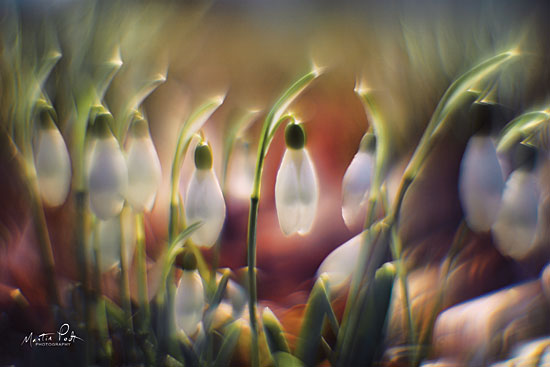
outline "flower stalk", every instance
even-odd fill
[[[263,124],[259,142],[252,192],[251,194],[247,232],[247,264],[249,300],[248,304],[251,332],[251,363],[253,367],[258,367],[260,358],[259,355],[257,305],[256,258],[257,221],[260,197],[261,180],[265,158],[270,144],[277,129],[283,122],[292,117],[282,115],[288,107],[301,92],[314,80],[320,75],[319,70],[313,70],[294,83],[277,101],[266,117]]]

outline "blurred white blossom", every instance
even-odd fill
[[[96,127],[101,131],[92,144],[89,161],[88,174],[88,186],[91,209],[98,218],[105,220],[119,214],[122,209],[124,202],[124,198],[127,187],[128,175],[125,158],[122,153],[118,142],[114,137],[106,125],[101,127]],[[107,124],[104,122],[96,122],[96,124]]]
[[[67,197],[69,191],[71,178],[71,164],[68,150],[61,134],[53,122],[50,120],[39,129],[35,142],[34,150],[36,171],[40,196],[46,205],[54,207],[63,204]],[[45,118],[49,119],[49,115]]]
[[[461,163],[459,183],[459,194],[466,221],[469,227],[475,231],[489,231],[496,220],[501,203],[502,194],[504,186],[504,180],[494,144],[490,137],[485,135],[476,135],[471,137],[468,143]]]
[[[360,250],[361,242],[366,232],[365,231],[355,236],[343,244],[334,249],[322,262],[317,271],[317,275],[319,276],[323,273],[327,275],[331,289],[336,290],[343,286],[353,273],[355,269]]]
[[[506,182],[502,200],[502,204],[495,223],[492,228],[492,232],[498,249],[502,254],[508,256],[518,259],[528,255],[534,244],[539,214],[540,189],[536,177],[534,173],[523,169],[518,169],[512,173]]]
[[[359,222],[362,217],[361,214],[366,211],[366,206],[372,182],[372,177],[375,163],[374,148],[367,140],[374,138],[372,134],[365,134],[360,147],[347,169],[342,182],[342,216],[347,227],[350,228]]]
[[[127,202],[137,211],[151,210],[159,187],[161,182],[161,167],[157,152],[150,137],[146,121],[144,120],[137,120],[132,126],[128,143],[127,152],[128,182],[128,187],[126,195]]]
[[[201,221],[202,225],[191,235],[191,239],[199,246],[209,247],[213,246],[218,238],[223,226],[225,220],[226,210],[225,202],[223,196],[218,180],[212,168],[212,158],[210,147],[205,144],[201,144],[196,148],[195,155],[195,169],[190,180],[186,195],[185,214],[187,223],[190,224]],[[205,163],[209,158],[209,162]]]
[[[174,308],[174,314],[177,328],[189,336],[195,333],[202,319],[203,311],[205,306],[204,289],[202,281],[197,270],[184,270],[176,290]]]

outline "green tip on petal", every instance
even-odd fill
[[[55,120],[55,112],[51,106],[46,106],[42,108],[41,109],[39,113],[40,121],[40,127],[43,129],[54,129],[55,127],[54,118]]]
[[[517,147],[514,152],[513,161],[514,167],[517,169],[523,169],[528,171],[532,171],[536,166],[537,154],[538,153],[536,148],[530,145],[521,143]]]
[[[303,128],[300,124],[291,123],[286,126],[285,131],[285,141],[287,148],[298,150],[298,149],[302,149],[305,145],[306,141],[306,137],[305,132]]]
[[[471,105],[470,110],[470,116],[472,127],[472,132],[481,135],[490,135],[492,126],[493,113],[494,105],[490,103],[476,102]]]
[[[370,152],[374,152],[376,148],[376,137],[373,133],[367,132],[363,137],[360,143],[359,151]]]
[[[182,264],[182,268],[187,271],[193,271],[197,269],[197,261],[196,257],[192,251],[188,250],[186,250],[183,255]]]
[[[145,137],[148,135],[149,131],[148,124],[146,120],[141,118],[137,118],[139,119],[134,120],[131,126],[131,130],[130,130],[133,137],[138,138]]]
[[[112,134],[109,125],[113,123],[113,118],[111,114],[107,113],[101,113],[96,116],[94,123],[94,132],[97,137],[104,138],[108,137]]]
[[[207,170],[212,168],[213,161],[212,157],[212,153],[211,149],[209,145],[205,143],[200,143],[195,149],[195,153],[194,157],[195,163],[195,167],[198,169]]]

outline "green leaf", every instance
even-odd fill
[[[502,68],[507,63],[519,55],[515,49],[498,54],[482,62],[463,74],[450,85],[439,102],[405,172],[402,179],[406,180],[414,177],[424,162],[434,143],[434,138],[444,132],[448,127],[446,121],[451,121],[449,118],[453,112],[461,106],[467,95],[473,93],[470,89]]]
[[[110,325],[114,328],[120,328],[124,327],[127,323],[126,323],[124,311],[120,307],[107,297],[103,296],[102,297],[104,300],[109,325]]]
[[[279,98],[270,111],[266,119],[267,127],[267,136],[272,135],[273,130],[276,128],[275,123],[279,121],[288,108],[292,103],[311,83],[314,80],[320,75],[320,70],[315,69],[302,77],[283,93],[283,95]]]
[[[377,195],[377,191],[383,181],[385,172],[387,171],[390,155],[390,141],[389,126],[379,109],[379,105],[372,91],[357,89],[356,93],[360,96],[369,121],[373,127],[376,138],[376,162],[373,177],[371,197]]]
[[[237,320],[227,327],[220,350],[218,354],[214,363],[214,367],[220,367],[229,366],[233,353],[238,341],[241,332],[242,326],[242,321]]]
[[[290,349],[287,341],[284,335],[284,332],[282,326],[277,318],[267,306],[264,310],[262,315],[263,325],[269,349],[274,357],[277,352],[281,352],[290,353]]]
[[[396,274],[396,270],[394,264],[387,263],[377,270],[374,280],[370,283],[368,287],[361,290],[358,299],[357,308],[362,311],[356,313],[357,317],[355,320],[351,320],[354,326],[355,331],[353,336],[349,339],[337,344],[336,366],[370,366],[379,352],[378,348],[383,338],[386,322],[386,318],[391,298],[393,285]]]
[[[224,269],[222,275],[222,276],[219,281],[218,284],[216,291],[210,303],[211,307],[214,307],[218,305],[221,301],[225,293],[231,272],[231,270],[229,269]]]
[[[158,300],[163,300],[166,290],[165,286],[168,278],[168,275],[177,256],[182,250],[184,244],[186,239],[203,224],[200,221],[189,226],[184,230],[170,243],[168,248],[161,256],[159,260],[162,265],[162,275],[159,280],[158,295],[157,293]]]
[[[544,123],[548,121],[550,117],[550,113],[547,111],[531,111],[523,114],[515,118],[506,125],[501,134],[498,141],[497,150],[499,152],[504,152],[510,149],[515,144],[532,135],[542,127]]]
[[[338,322],[331,305],[326,287],[326,281],[322,274],[317,280],[310,294],[306,307],[301,330],[296,350],[296,355],[307,366],[314,366],[316,363],[321,340],[324,321],[325,317],[327,317],[330,325],[337,336],[338,332]]]
[[[275,361],[276,366],[285,367],[303,367],[304,365],[300,360],[289,353],[280,351],[274,354],[273,357]]]

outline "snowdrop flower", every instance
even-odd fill
[[[468,143],[461,163],[459,183],[459,194],[466,221],[468,225],[472,230],[480,232],[490,230],[497,217],[501,202],[504,181],[502,171],[498,161],[495,147],[489,135],[482,134],[477,134],[470,138]]]
[[[215,243],[222,229],[226,213],[226,208],[222,192],[218,181],[212,167],[212,152],[210,146],[204,142],[196,146],[194,159],[196,168],[193,173],[188,187],[186,196],[185,213],[187,223],[190,224],[201,221],[202,225],[191,235],[191,239],[199,246],[212,247]]]
[[[336,290],[343,286],[353,273],[356,267],[356,263],[359,255],[361,243],[366,232],[364,231],[357,235],[335,249],[323,260],[317,271],[317,275],[319,276],[323,273],[327,275],[331,289]]]
[[[111,132],[108,125],[112,118],[111,114],[105,113],[97,116],[94,125],[95,135],[95,140],[92,144],[88,170],[88,186],[91,209],[98,218],[105,220],[119,214],[122,209],[124,202],[124,195],[127,188],[128,173],[125,160],[117,141]]]
[[[495,239],[496,246],[503,255],[512,257],[518,260],[523,258],[529,254],[535,244],[535,238],[537,230],[537,225],[539,213],[539,206],[541,191],[532,167],[523,166],[513,171],[506,183],[502,200],[502,204],[495,223],[492,228],[492,232]]]
[[[183,266],[184,270],[176,291],[174,302],[174,316],[178,329],[182,331],[189,336],[195,333],[202,319],[203,312],[205,305],[204,287],[196,267],[196,258],[191,252],[187,252],[184,256]]]
[[[285,152],[276,178],[275,191],[275,199],[278,218],[281,229],[286,236],[290,235],[296,232],[301,235],[307,234],[310,230],[314,221],[318,203],[319,195],[318,182],[313,164],[305,147],[305,133],[301,125],[293,123],[288,125],[285,130],[285,140],[287,148]]]
[[[67,148],[62,136],[53,121],[49,111],[45,109],[40,113],[40,127],[35,142],[35,165],[40,196],[46,205],[53,207],[59,206],[65,202],[69,191],[71,176],[71,164]]]
[[[374,152],[376,143],[374,134],[368,133],[362,138],[359,149],[345,173],[342,184],[342,197],[343,201],[342,208],[342,216],[347,227],[350,228],[359,222],[361,214],[365,212],[369,194],[375,162]]]
[[[128,202],[136,211],[151,210],[159,187],[161,182],[161,168],[159,159],[157,153],[150,136],[148,126],[146,121],[142,119],[138,119],[131,125],[127,154],[128,182],[128,188],[126,194],[126,198]]]

